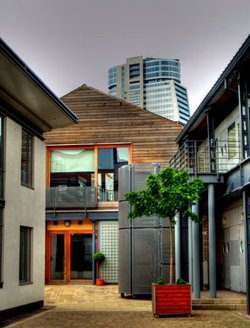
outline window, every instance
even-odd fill
[[[236,127],[234,122],[228,129],[228,158],[231,159],[235,157],[237,153],[236,136]]]
[[[19,265],[19,281],[20,283],[24,283],[31,282],[31,245],[32,233],[32,229],[28,227],[21,226],[20,229],[20,244]]]
[[[94,149],[76,149],[74,150],[51,150],[51,166],[50,170],[51,174],[51,187],[62,185],[68,185],[66,186],[76,187],[82,184],[82,182],[87,186],[92,186],[92,179],[94,172]]]
[[[118,169],[122,166],[128,164],[128,148],[124,147],[120,147],[118,148],[99,148],[98,151],[98,197],[99,201],[118,201]]]
[[[31,188],[33,183],[32,179],[33,161],[33,136],[24,130],[22,130],[22,141],[21,162],[21,184],[24,186]]]

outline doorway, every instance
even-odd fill
[[[93,245],[92,238],[92,234],[84,234],[77,231],[73,232],[71,231],[64,231],[60,232],[48,232],[46,252],[46,283],[70,283],[70,281],[75,280],[92,279],[92,249]]]
[[[70,242],[71,247],[70,258],[70,279],[92,279],[92,235],[86,234],[71,234],[71,244]]]

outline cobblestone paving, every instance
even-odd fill
[[[193,310],[191,317],[168,317],[154,318],[151,309],[151,299],[143,299],[121,298],[117,286],[110,286],[98,287],[91,285],[75,285],[53,286],[49,285],[45,287],[45,307],[38,311],[20,317],[12,318],[4,323],[0,323],[0,327],[31,328],[52,328],[63,327],[72,328],[76,327],[93,328],[161,328],[239,328],[250,328],[250,316],[246,316],[246,311],[212,310]],[[230,298],[245,299],[245,294],[230,293]],[[218,295],[218,300],[228,298],[227,292],[223,292]],[[208,293],[202,293],[202,298],[208,298]]]
[[[110,312],[98,311],[93,312],[69,311],[64,311],[50,310],[40,315],[35,316],[21,323],[17,323],[8,327],[22,328],[24,327],[29,328],[68,327],[72,328],[76,327],[93,328],[163,328],[205,328],[250,328],[250,320],[241,314],[229,311],[194,311],[193,316],[189,317],[168,317],[154,318],[150,312],[141,311],[143,312],[118,312],[114,311]]]

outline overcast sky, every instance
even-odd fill
[[[181,64],[182,84],[187,87],[191,112],[193,113],[246,38],[250,31],[250,0],[0,0],[0,28],[1,36],[8,44],[53,91],[60,97],[81,85],[86,84],[108,93],[107,73],[109,68],[118,64],[125,63],[126,57],[137,56],[167,58],[180,58]]]

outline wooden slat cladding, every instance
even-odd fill
[[[108,144],[121,143],[132,144],[132,163],[142,163],[157,162],[166,163],[177,151],[176,137],[180,133],[182,126],[172,121],[144,110],[132,105],[125,101],[117,99],[85,85],[84,85],[62,97],[63,102],[79,117],[79,123],[65,128],[55,129],[45,135],[46,143],[56,145],[65,144],[69,145],[78,144]]]

